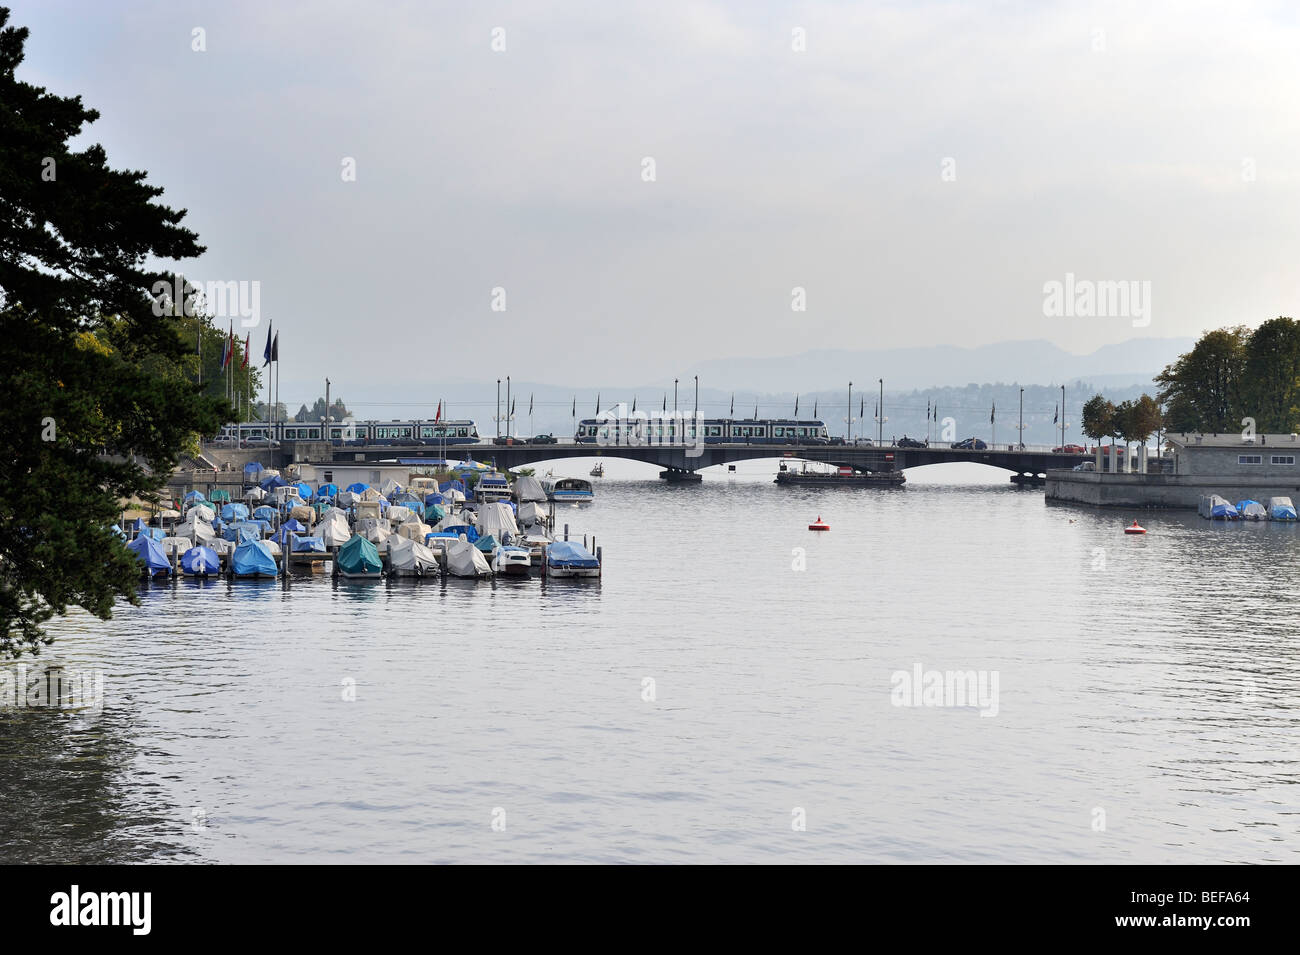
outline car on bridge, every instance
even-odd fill
[[[1075,444],[1069,444],[1053,448],[1053,453],[1079,454],[1083,454],[1087,453],[1085,447]]]
[[[538,434],[526,440],[531,444],[557,444],[559,440],[550,434]]]
[[[926,442],[911,438],[904,436],[896,440],[895,445],[900,448],[923,448],[928,446]]]
[[[971,437],[955,443],[951,444],[951,449],[966,450],[987,450],[988,446],[987,443],[977,438]]]

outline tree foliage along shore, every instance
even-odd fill
[[[1253,418],[1256,431],[1270,433],[1293,433],[1300,424],[1300,323],[1288,317],[1279,317],[1265,322],[1252,331],[1241,326],[1213,330],[1202,335],[1192,350],[1164,369],[1155,380],[1163,387],[1158,397],[1165,407],[1165,427],[1172,432],[1230,433],[1243,430],[1243,418]]]
[[[156,201],[163,190],[146,182],[145,172],[112,169],[99,144],[75,151],[68,144],[99,116],[76,97],[62,97],[16,79],[28,31],[9,25],[10,10],[0,7],[0,365],[5,371],[11,400],[0,425],[0,656],[34,651],[49,640],[41,624],[77,605],[106,620],[117,597],[138,601],[139,566],[109,528],[118,520],[120,500],[154,495],[194,435],[216,431],[231,409],[182,373],[187,353],[196,351],[192,332],[187,349],[179,320],[156,308],[149,290],[172,276],[146,263],[188,259],[203,252],[195,234],[180,224],[185,215]]]
[[[1300,430],[1300,323],[1288,317],[1277,317],[1252,330],[1240,325],[1206,332],[1190,351],[1168,366],[1154,380],[1162,386],[1156,399],[1147,395],[1115,405],[1097,393],[1082,408],[1081,433],[1098,441],[1109,438],[1141,443],[1162,428],[1169,432],[1234,433],[1246,427],[1246,419],[1253,419],[1256,432],[1289,434]]]

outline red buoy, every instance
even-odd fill
[[[1124,533],[1129,534],[1144,534],[1147,532],[1145,528],[1141,527],[1135,519],[1130,526],[1124,527]]]
[[[830,527],[829,524],[823,522],[821,517],[819,515],[814,523],[808,524],[808,529],[814,531],[829,531]]]

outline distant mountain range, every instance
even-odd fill
[[[863,388],[884,377],[886,389],[920,389],[976,383],[1059,384],[1084,378],[1098,386],[1148,384],[1152,376],[1194,345],[1192,338],[1142,338],[1105,346],[1087,355],[1075,355],[1043,340],[998,343],[969,349],[943,345],[872,351],[815,350],[787,357],[719,359],[701,362],[684,376],[688,381],[695,373],[711,387],[744,390],[810,392],[834,387],[833,383],[852,380]]]

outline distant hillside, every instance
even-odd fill
[[[1146,338],[1105,346],[1087,355],[1074,355],[1046,341],[1005,342],[968,349],[945,345],[872,351],[817,350],[781,358],[740,358],[705,361],[690,369],[687,378],[696,373],[713,388],[782,390],[806,392],[830,387],[834,382],[851,380],[866,386],[883,376],[887,389],[914,389],[982,383],[1015,383],[1050,384],[1083,378],[1099,385],[1120,385],[1146,381],[1195,343],[1191,338]]]

